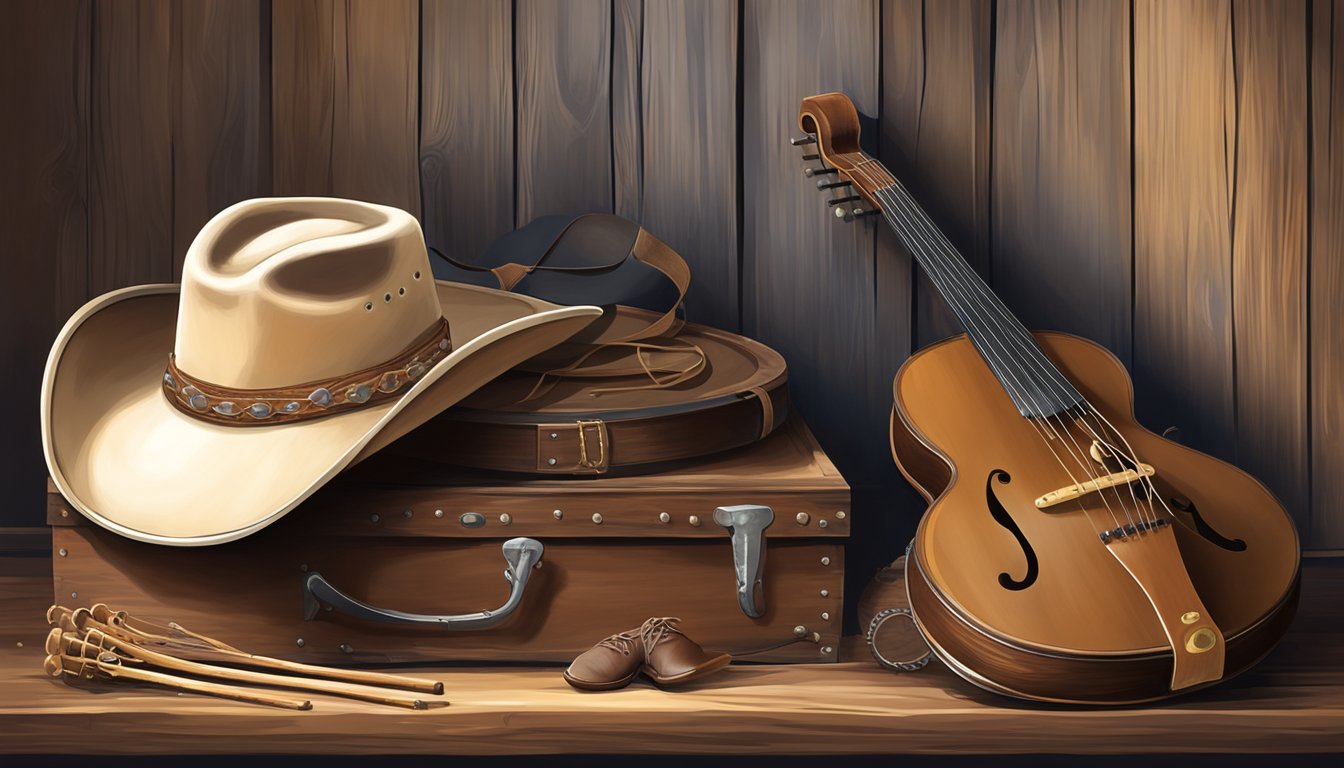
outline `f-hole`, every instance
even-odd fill
[[[1001,586],[1006,589],[1016,591],[1028,588],[1035,582],[1038,576],[1038,560],[1034,550],[1019,527],[994,494],[993,485],[995,481],[1005,485],[1012,481],[1007,471],[996,469],[990,472],[986,482],[986,501],[992,516],[996,522],[1012,533],[1022,550],[1027,564],[1026,573],[1022,579],[1014,579],[1006,572],[1000,573],[998,579]]]
[[[1189,515],[1196,531],[1202,537],[1225,550],[1238,552],[1247,550],[1246,542],[1241,539],[1228,539],[1221,534],[1205,521],[1193,502],[1182,497],[1174,497],[1169,500],[1173,508]]]

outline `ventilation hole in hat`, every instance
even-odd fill
[[[399,290],[399,295],[403,295],[404,296],[406,292],[406,289],[402,286]]]
[[[384,297],[384,301],[389,304],[392,298],[392,297],[391,293],[386,293]]]
[[[421,277],[421,272],[419,271],[415,271],[413,275],[414,280],[419,280]]]
[[[372,307],[374,306],[372,302],[366,302],[365,306],[364,307],[366,311],[370,311],[374,308]]]

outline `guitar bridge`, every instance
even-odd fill
[[[1132,469],[1114,473],[1098,478],[1067,486],[1045,494],[1035,500],[1035,506],[1040,510],[1082,497],[1087,494],[1111,487],[1132,483],[1144,477],[1152,477],[1156,470],[1149,464],[1138,464],[1142,474]]]

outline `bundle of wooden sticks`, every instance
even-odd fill
[[[46,614],[52,629],[46,640],[44,668],[52,677],[65,678],[129,680],[259,704],[299,710],[312,709],[309,699],[269,689],[315,692],[381,704],[417,709],[446,706],[442,682],[372,671],[329,668],[250,654],[214,639],[190,631],[174,623],[160,624],[97,604],[89,608],[72,609],[54,604]]]

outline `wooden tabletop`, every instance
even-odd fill
[[[41,669],[44,613],[51,596],[48,560],[0,557],[0,704],[0,753],[49,754],[320,754],[585,754],[748,753],[752,754],[909,753],[1318,753],[1344,751],[1344,560],[1308,560],[1304,569],[1303,606],[1292,631],[1269,659],[1246,675],[1214,689],[1153,707],[1106,710],[1025,704],[981,693],[935,663],[918,673],[892,674],[874,666],[856,640],[847,645],[849,662],[829,665],[734,666],[690,690],[667,693],[641,681],[622,691],[596,694],[575,692],[562,681],[559,668],[414,668],[413,673],[442,679],[452,705],[435,711],[409,711],[313,696],[314,710],[297,713],[113,684],[84,689],[45,677]]]

